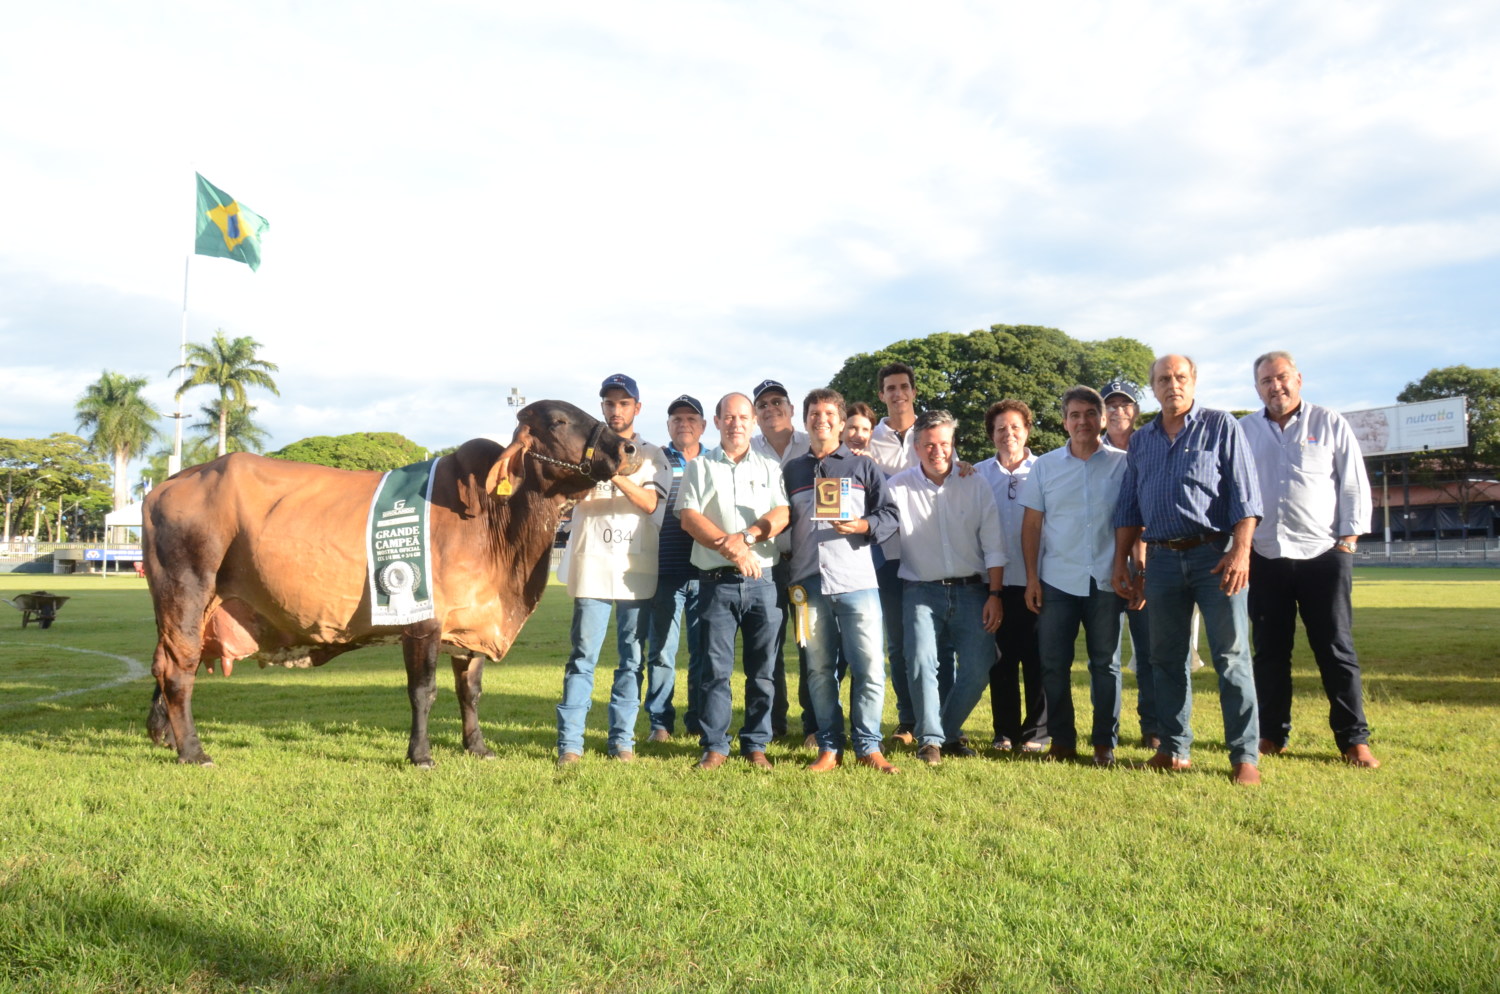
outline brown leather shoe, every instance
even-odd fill
[[[1190,760],[1176,757],[1170,754],[1158,752],[1146,764],[1147,768],[1161,772],[1179,772],[1189,770],[1191,765]]]
[[[704,751],[694,768],[700,770],[713,770],[718,768],[726,762],[727,758],[725,754],[713,751]]]
[[[1161,745],[1161,740],[1159,736],[1154,734],[1143,734],[1141,741],[1141,747],[1154,751],[1158,750]]]
[[[1376,769],[1381,765],[1379,760],[1375,758],[1367,745],[1359,744],[1351,747],[1343,752],[1344,763],[1358,768]]]
[[[620,750],[609,754],[610,759],[623,763],[627,763],[635,761],[636,755],[634,751],[630,750]]]
[[[1262,738],[1259,741],[1259,753],[1262,755],[1282,755],[1285,751],[1285,747],[1276,743],[1270,739]]]
[[[809,733],[804,739],[802,744],[803,748],[812,750],[819,749],[818,739],[816,733]]]
[[[1078,751],[1074,748],[1064,748],[1054,744],[1048,749],[1043,758],[1048,761],[1056,762],[1077,760],[1078,756]]]
[[[934,744],[922,745],[918,750],[916,754],[918,759],[930,766],[936,766],[941,764],[942,760],[941,748]]]
[[[1257,785],[1261,783],[1261,777],[1256,764],[1244,762],[1232,764],[1231,781],[1236,784],[1243,785]]]
[[[1114,748],[1107,746],[1094,746],[1093,762],[1095,766],[1106,767],[1114,766],[1115,761]]]
[[[651,743],[662,743],[669,742],[671,738],[671,734],[664,728],[657,728],[652,731],[647,741]]]
[[[841,754],[835,751],[821,751],[817,759],[805,767],[810,772],[827,772],[838,768],[841,764],[842,759]]]
[[[914,731],[911,725],[899,724],[892,735],[894,741],[907,746],[914,744],[915,740]]]
[[[556,762],[556,766],[560,769],[566,768],[577,765],[581,759],[580,754],[572,752],[564,752],[557,757]]]
[[[856,759],[857,764],[872,768],[882,773],[893,774],[899,773],[899,769],[886,760],[882,753],[876,751]]]
[[[763,751],[752,751],[745,754],[745,758],[754,766],[760,769],[767,770],[773,769],[773,765],[766,755]]]

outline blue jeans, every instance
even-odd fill
[[[745,675],[745,719],[739,735],[741,752],[764,751],[771,741],[771,715],[774,693],[775,642],[782,622],[775,584],[768,574],[759,579],[702,577],[700,581],[700,623],[706,670],[701,689],[700,740],[704,750],[727,755],[729,751],[728,733],[732,709],[731,681],[734,667],[736,632],[743,634],[742,658]]]
[[[688,653],[688,699],[683,725],[690,734],[699,734],[698,714],[703,662],[699,616],[699,582],[696,575],[659,576],[657,591],[651,603],[651,635],[647,669],[645,704],[651,728],[674,732],[676,712],[673,703],[678,648],[685,621]]]
[[[986,584],[946,585],[936,582],[906,581],[903,601],[908,683],[915,715],[915,734],[922,745],[956,742],[962,734],[962,726],[985,690],[997,654],[993,635],[983,629],[982,614],[988,595]],[[938,681],[939,645],[945,638],[956,648],[957,662],[953,685],[945,699],[940,698]]]
[[[1084,627],[1093,715],[1091,745],[1113,748],[1117,744],[1122,691],[1120,666],[1116,654],[1119,642],[1120,614],[1125,602],[1110,588],[1100,588],[1092,578],[1088,595],[1074,595],[1042,582],[1042,607],[1037,624],[1043,686],[1053,747],[1060,750],[1077,750],[1077,735],[1071,689],[1071,670],[1079,624]]]
[[[562,701],[557,707],[558,753],[582,753],[586,719],[592,703],[595,669],[608,626],[611,608],[615,609],[619,663],[615,671],[608,712],[609,730],[608,749],[611,754],[633,750],[635,724],[640,704],[639,691],[649,604],[649,600],[610,600],[575,597],[571,629],[571,652],[565,668]]]
[[[820,751],[841,751],[845,744],[837,667],[841,650],[851,678],[850,713],[855,754],[862,757],[881,750],[881,727],[885,681],[882,657],[880,600],[877,588],[834,594],[823,594],[820,575],[813,575],[799,582],[807,595],[807,613],[812,630],[807,640],[806,653],[810,694],[817,721]]]
[[[1114,655],[1117,667],[1121,664],[1124,640],[1127,630],[1132,649],[1138,692],[1137,712],[1142,736],[1160,736],[1160,726],[1156,716],[1154,693],[1154,673],[1149,660],[1150,649],[1148,609],[1143,607],[1138,610],[1122,609],[1122,617],[1126,624],[1121,624],[1121,642]]]
[[[916,720],[908,684],[908,670],[905,646],[903,605],[905,582],[899,575],[900,560],[886,560],[877,567],[877,580],[885,631],[885,644],[889,675],[896,700],[898,724],[913,727]]]
[[[1149,545],[1146,589],[1154,695],[1162,742],[1158,752],[1185,759],[1189,757],[1192,741],[1189,631],[1194,603],[1200,609],[1214,667],[1218,675],[1225,737],[1231,763],[1258,762],[1258,708],[1252,668],[1246,589],[1229,598],[1219,589],[1220,577],[1210,572],[1221,559],[1228,542],[1227,537],[1179,552],[1157,545]]]

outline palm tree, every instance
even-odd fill
[[[126,468],[129,461],[160,435],[154,423],[162,416],[140,393],[148,382],[145,377],[133,378],[104,369],[98,381],[89,385],[75,406],[78,427],[88,435],[91,449],[101,455],[112,455],[114,460],[113,491],[115,509],[129,503],[129,484],[126,478]]]
[[[256,358],[255,351],[261,344],[249,336],[228,339],[222,329],[216,329],[212,340],[209,344],[189,343],[186,347],[185,362],[169,371],[169,376],[184,371],[187,377],[175,394],[179,400],[187,390],[199,385],[212,385],[218,389],[219,399],[218,455],[227,454],[227,423],[231,407],[247,405],[246,386],[263,387],[279,397],[279,390],[269,373],[277,371],[278,365]]]
[[[204,432],[206,438],[212,438],[215,431],[222,431],[226,452],[263,452],[265,443],[270,436],[252,420],[257,409],[254,405],[230,403],[228,412],[222,410],[224,402],[217,398],[211,403],[198,408],[206,420],[191,424],[191,430]]]

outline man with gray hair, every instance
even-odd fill
[[[1204,408],[1195,401],[1197,366],[1185,355],[1165,355],[1153,363],[1151,385],[1162,410],[1132,437],[1115,514],[1116,544],[1113,582],[1117,593],[1137,603],[1144,596],[1149,613],[1150,650],[1161,742],[1148,767],[1166,772],[1190,767],[1192,699],[1188,634],[1194,604],[1200,609],[1219,681],[1221,710],[1234,783],[1259,784],[1256,692],[1251,665],[1246,599],[1252,534],[1263,510],[1254,459],[1238,421],[1226,412]],[[1142,538],[1147,545],[1147,570],[1134,576],[1128,563]]]
[[[1112,766],[1118,737],[1122,689],[1117,649],[1124,601],[1111,587],[1114,555],[1113,516],[1126,461],[1126,452],[1100,444],[1105,402],[1091,387],[1076,386],[1063,393],[1060,406],[1070,442],[1037,458],[1021,490],[1020,501],[1025,508],[1021,536],[1027,582],[1025,598],[1028,609],[1038,615],[1037,634],[1051,743],[1047,758],[1061,760],[1077,759],[1077,738],[1071,689],[1071,667],[1080,623],[1085,633],[1091,689],[1093,763]]]
[[[919,759],[931,766],[940,764],[942,755],[974,756],[975,752],[962,742],[962,727],[987,685],[995,656],[994,634],[1002,618],[1001,594],[1006,560],[997,510],[989,484],[978,474],[963,476],[956,472],[953,445],[956,421],[947,411],[935,410],[919,415],[913,426],[918,464],[895,475],[887,482],[899,513],[904,640]],[[945,637],[957,649],[957,667],[953,687],[941,703],[938,691],[938,645]]]
[[[1352,638],[1352,570],[1357,538],[1369,529],[1372,507],[1369,484],[1359,445],[1349,424],[1339,413],[1301,399],[1302,376],[1289,352],[1272,350],[1254,360],[1255,388],[1266,406],[1239,421],[1254,454],[1266,512],[1256,528],[1250,564],[1249,610],[1253,635],[1254,676],[1259,705],[1260,752],[1278,754],[1285,750],[1291,728],[1292,681],[1291,659],[1299,611],[1330,704],[1329,723],[1339,750],[1348,764],[1369,769],[1380,766],[1368,747],[1369,730],[1363,710],[1361,673]]]

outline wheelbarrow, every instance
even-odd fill
[[[62,606],[70,597],[54,594],[44,591],[34,592],[18,594],[14,600],[4,598],[4,601],[21,612],[23,629],[33,621],[37,622],[42,629],[50,628]]]

